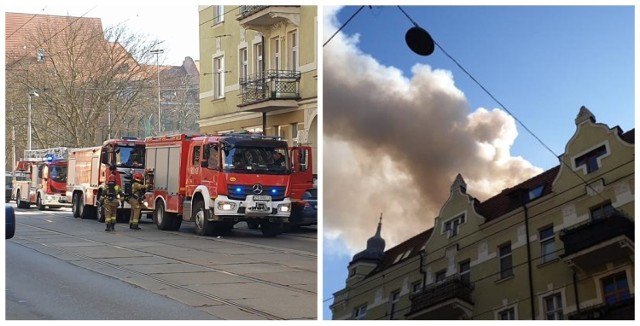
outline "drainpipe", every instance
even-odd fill
[[[531,312],[531,319],[535,321],[535,309],[534,298],[533,285],[532,268],[531,253],[529,231],[529,221],[528,210],[526,204],[524,200],[522,200],[522,205],[524,210],[525,218],[525,230],[526,234],[527,254],[528,277],[529,285],[530,308]]]
[[[576,304],[576,308],[578,315],[580,312],[580,303],[578,295],[577,279],[577,275],[575,271],[574,271],[572,276],[573,278],[574,289],[574,293]]]
[[[266,46],[264,34],[263,33],[261,37],[262,47],[262,80],[263,92],[267,92],[266,89],[265,77],[266,73],[266,54],[265,50]],[[263,135],[266,136],[267,122],[267,116],[266,112],[262,112],[262,117]]]

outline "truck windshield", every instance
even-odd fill
[[[234,146],[227,151],[222,152],[223,168],[225,172],[250,173],[279,174],[288,174],[290,169],[288,151],[286,147],[279,148],[275,147]]]
[[[51,179],[56,182],[66,182],[67,178],[67,167],[65,166],[51,166],[50,168],[50,172],[49,174]]]
[[[133,168],[140,168],[144,167],[144,145],[137,145],[126,146],[118,145],[119,150],[116,155],[116,167]]]

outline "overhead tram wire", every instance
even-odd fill
[[[5,41],[6,40],[10,38],[14,35],[20,30],[26,26],[29,22],[39,15],[40,14],[33,14],[29,20],[28,20],[22,25],[12,33],[9,35],[5,37]],[[43,11],[48,7],[46,6],[41,10]]]
[[[532,136],[548,151],[556,158],[560,157],[531,130],[514,114],[486,88],[451,55],[434,39],[433,43],[469,77],[474,82],[507,113],[511,116]],[[559,160],[561,164],[565,166],[577,176],[582,182],[586,186],[596,193],[604,200],[607,200],[589,184],[588,184],[584,178],[577,173],[569,164],[562,160]],[[412,24],[417,27],[419,26],[400,6],[397,6]]]
[[[363,5],[353,14],[352,15],[338,30],[323,44],[323,47],[327,45],[345,26],[365,7],[364,5]],[[369,6],[370,8],[372,7],[370,6]]]

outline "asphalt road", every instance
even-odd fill
[[[204,237],[193,234],[193,223],[183,223],[179,231],[161,231],[147,218],[141,225],[142,231],[131,231],[125,223],[116,224],[116,232],[104,232],[104,224],[95,221],[74,218],[68,209],[42,211],[32,208],[16,210],[16,233],[13,239],[6,240],[7,319],[77,319],[174,320],[186,319],[264,320],[317,319],[317,233],[312,227],[270,238],[262,237],[260,230],[250,230],[241,222],[231,234],[223,237]]]
[[[181,303],[153,293],[111,277],[105,276],[71,264],[6,240],[6,320],[169,320],[173,319],[188,320],[204,320],[217,319],[216,317]]]

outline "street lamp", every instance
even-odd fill
[[[28,93],[28,142],[27,146],[28,150],[32,150],[32,101],[32,97],[34,96],[38,97],[40,95],[34,90],[33,90]]]
[[[156,50],[152,50],[149,52],[156,55],[157,79],[158,95],[158,134],[160,134],[161,130],[161,109],[160,104],[161,106],[160,89],[159,66],[159,54],[161,54],[165,51],[162,49],[154,49]]]

